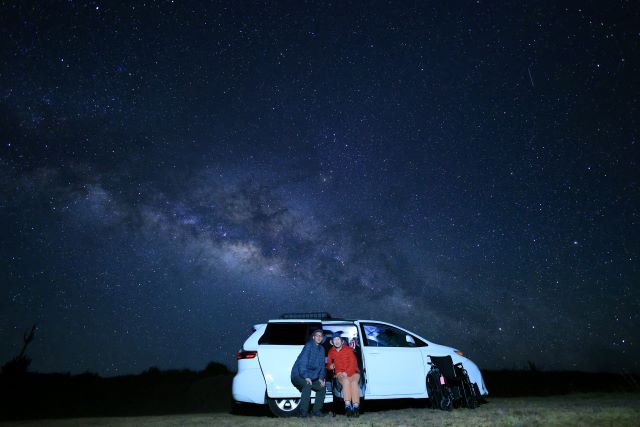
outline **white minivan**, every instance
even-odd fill
[[[427,377],[430,367],[430,356],[451,356],[454,364],[462,363],[472,383],[476,383],[481,395],[488,394],[481,372],[475,364],[456,349],[434,343],[412,332],[389,323],[373,320],[355,320],[335,319],[324,313],[294,313],[254,326],[254,331],[244,343],[237,355],[238,369],[233,381],[232,390],[233,399],[237,403],[267,404],[274,415],[283,417],[295,415],[300,399],[300,391],[291,383],[290,376],[292,367],[303,346],[310,338],[313,330],[322,329],[327,336],[339,331],[344,340],[353,348],[363,373],[364,381],[361,391],[366,399],[428,398]],[[328,380],[325,403],[332,402],[331,384]],[[330,345],[328,339],[323,342],[327,351]]]

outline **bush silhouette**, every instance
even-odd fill
[[[230,374],[230,372],[227,367],[223,364],[216,362],[210,362],[205,368],[202,372],[207,376],[226,375]]]
[[[33,341],[36,328],[35,323],[29,333],[24,333],[23,338],[23,346],[19,355],[9,361],[3,365],[1,371],[4,376],[18,376],[26,374],[28,368],[31,363],[31,358],[25,354],[28,345]]]

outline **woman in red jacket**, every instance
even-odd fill
[[[344,346],[342,339],[339,333],[335,333],[332,337],[332,347],[329,351],[327,359],[327,368],[334,371],[334,374],[342,386],[346,413],[348,417],[354,416],[359,417],[359,405],[360,401],[359,390],[359,384],[360,374],[357,365],[357,361],[352,349],[348,346]]]

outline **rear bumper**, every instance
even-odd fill
[[[265,404],[266,387],[263,375],[256,358],[251,360],[241,360],[238,364],[238,373],[234,376],[232,386],[232,395],[234,400],[238,402],[242,402],[260,404]]]

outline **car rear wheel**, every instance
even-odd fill
[[[300,402],[300,398],[268,398],[268,404],[269,408],[273,414],[277,417],[289,417],[298,415],[298,409]]]

